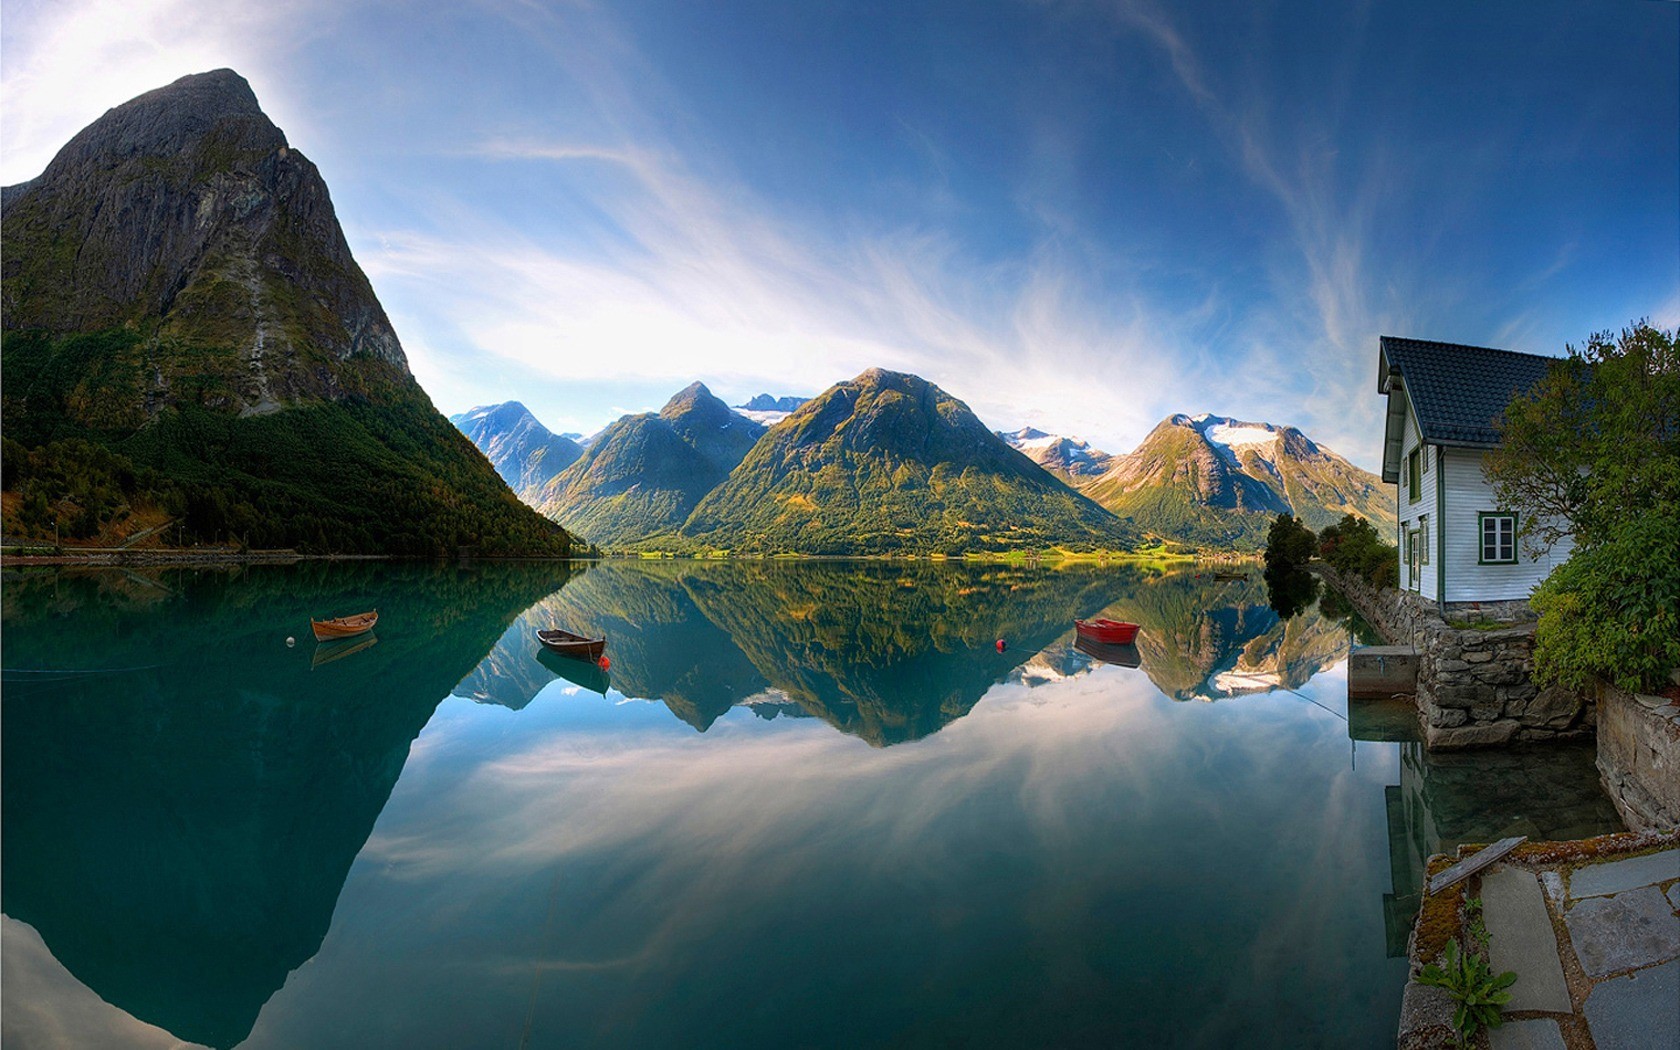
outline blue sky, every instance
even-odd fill
[[[247,76],[269,114],[325,174],[353,249],[395,322],[418,377],[444,412],[517,397],[555,430],[592,431],[623,412],[654,408],[695,377],[734,403],[757,392],[810,394],[873,365],[916,371],[965,400],[996,428],[1038,425],[1124,452],[1167,413],[1207,411],[1294,425],[1373,469],[1382,430],[1374,367],[1379,333],[1548,352],[1640,317],[1680,325],[1680,4],[1660,0],[1480,3],[738,3],[481,1],[474,3],[158,0],[6,1],[0,26],[0,181],[31,178],[69,136],[108,107],[183,74],[228,65]]]

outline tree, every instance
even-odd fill
[[[1536,638],[1536,676],[1582,689],[1599,677],[1627,688],[1656,688],[1680,662],[1680,350],[1674,333],[1640,322],[1620,334],[1598,333],[1553,365],[1543,380],[1508,407],[1500,424],[1502,446],[1488,455],[1484,469],[1501,505],[1517,511],[1525,550],[1537,554],[1568,534],[1576,544],[1569,560],[1536,589],[1532,601],[1540,617]]]
[[[1280,512],[1269,528],[1264,556],[1268,572],[1278,572],[1304,567],[1318,550],[1316,536],[1301,521],[1285,512]]]

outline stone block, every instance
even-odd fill
[[[1451,1021],[1455,1005],[1444,989],[1419,984],[1413,979],[1407,983],[1403,994],[1397,1040],[1398,1050],[1416,1050],[1446,1046],[1453,1035]]]
[[[1488,1038],[1491,1050],[1567,1050],[1557,1022],[1547,1017],[1521,1020],[1508,1020],[1500,1027],[1489,1031]]]
[[[1429,725],[1438,728],[1450,728],[1463,725],[1468,721],[1468,714],[1461,709],[1435,707],[1430,709],[1429,718]]]
[[[1521,727],[1517,720],[1502,720],[1493,723],[1446,728],[1431,726],[1426,729],[1425,746],[1434,750],[1448,750],[1501,745],[1510,741]]]
[[[1584,698],[1566,688],[1552,686],[1538,692],[1521,713],[1519,719],[1524,725],[1562,728],[1574,720],[1584,703]]]
[[[1577,955],[1588,976],[1595,978],[1625,970],[1657,964],[1680,957],[1680,922],[1663,893],[1654,886],[1646,886],[1607,897],[1593,897],[1579,903],[1566,913],[1565,921]]]
[[[1597,1050],[1626,1050],[1680,1046],[1680,960],[1596,984],[1584,1005],[1584,1012]]]
[[[1465,660],[1454,658],[1444,658],[1436,661],[1434,666],[1437,671],[1449,673],[1462,672],[1468,669],[1470,665]]]
[[[1568,1013],[1573,1009],[1560,960],[1557,941],[1537,876],[1518,868],[1502,865],[1483,875],[1481,886],[1484,919],[1488,932],[1489,963],[1495,973],[1514,971],[1519,977],[1509,990],[1512,999],[1501,1009],[1506,1012],[1529,1011]]]
[[[1468,664],[1476,664],[1490,662],[1493,658],[1493,653],[1487,650],[1471,650],[1463,653],[1462,659]]]
[[[1680,847],[1636,857],[1598,863],[1579,868],[1570,878],[1569,890],[1571,898],[1583,898],[1614,894],[1628,890],[1680,878]]]

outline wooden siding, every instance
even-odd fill
[[[1415,591],[1425,598],[1438,600],[1438,526],[1437,499],[1439,462],[1434,446],[1423,446],[1423,459],[1429,468],[1421,475],[1418,500],[1411,500],[1409,485],[1411,451],[1421,446],[1420,430],[1411,405],[1408,399],[1403,430],[1400,470],[1396,496],[1397,517],[1400,523],[1396,543],[1399,549],[1400,584],[1403,589]],[[1419,528],[1422,517],[1428,519],[1420,537],[1421,550],[1427,556],[1420,565],[1416,583],[1411,578],[1407,561],[1406,536],[1408,531]]]
[[[1527,557],[1519,540],[1515,564],[1480,564],[1480,513],[1508,510],[1497,505],[1491,487],[1482,474],[1483,452],[1467,449],[1442,449],[1444,504],[1442,541],[1444,561],[1441,575],[1445,582],[1444,602],[1498,601],[1527,599],[1535,586],[1568,557],[1572,545],[1567,537],[1538,559]],[[1402,478],[1401,493],[1406,492]]]

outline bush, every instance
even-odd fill
[[[1337,523],[1328,527],[1320,534],[1318,550],[1321,557],[1339,572],[1361,577],[1378,587],[1393,587],[1398,585],[1398,549],[1382,541],[1376,529],[1367,520],[1348,513]]]
[[[1539,614],[1535,650],[1536,678],[1585,689],[1596,676],[1627,688],[1659,688],[1680,661],[1680,478],[1680,344],[1675,333],[1639,323],[1615,337],[1601,332],[1554,364],[1540,383],[1508,406],[1501,422],[1502,447],[1488,455],[1484,470],[1501,504],[1519,511],[1524,549],[1536,553],[1568,534],[1575,540],[1572,556],[1537,589],[1531,601]]]
[[[1680,549],[1680,511],[1671,505],[1666,512],[1627,519],[1607,540],[1578,550],[1540,585],[1531,601],[1539,615],[1535,648],[1537,677],[1584,690],[1599,676],[1629,691],[1657,685],[1680,661]]]

